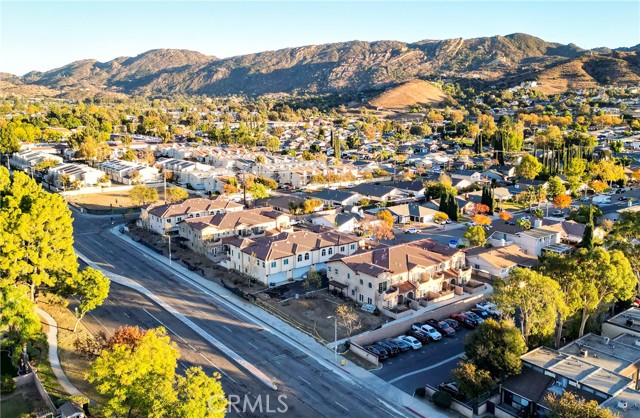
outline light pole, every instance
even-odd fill
[[[169,258],[169,264],[172,265],[172,261],[171,246],[171,237],[167,234],[165,234],[165,236],[168,240]]]
[[[334,335],[334,361],[337,365],[337,321],[337,316],[328,316],[327,319],[335,318],[333,319],[335,319],[334,324],[335,322]]]

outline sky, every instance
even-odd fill
[[[427,39],[467,38],[508,34],[518,32],[527,33],[551,42],[574,43],[583,48],[632,46],[640,43],[640,1],[636,0],[497,1],[377,1],[293,0],[281,2],[267,1],[164,1],[160,0],[64,1],[0,0],[0,71],[21,75],[33,70],[44,71],[56,68],[80,59],[95,59],[105,62],[120,56],[134,56],[151,49],[162,48],[176,48],[193,50],[220,58],[296,46],[355,40],[395,40],[409,42]]]

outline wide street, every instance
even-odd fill
[[[192,364],[203,366],[207,371],[220,370],[223,374],[222,382],[226,393],[242,397],[246,394],[257,396],[271,394],[271,409],[278,408],[277,395],[286,395],[287,416],[306,417],[316,416],[335,417],[346,415],[368,417],[400,416],[409,413],[398,405],[388,405],[367,388],[333,371],[323,361],[307,354],[293,341],[285,341],[273,331],[246,319],[242,315],[193,286],[178,278],[173,270],[118,238],[107,230],[111,225],[109,218],[74,214],[74,233],[76,249],[102,268],[132,279],[139,283],[268,376],[273,378],[278,389],[273,391],[200,337],[176,318],[145,298],[128,289],[115,285],[107,302],[87,318],[92,332],[104,328],[111,330],[119,324],[139,325],[145,328],[164,326],[178,345],[182,354],[181,367],[187,367]],[[245,413],[240,416],[261,416],[268,415],[264,409],[266,399],[262,398],[263,413]]]

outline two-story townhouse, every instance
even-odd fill
[[[275,236],[254,239],[244,238],[231,239],[226,242],[229,247],[229,256],[226,262],[227,268],[243,273],[269,286],[277,286],[295,279],[301,278],[313,268],[318,271],[324,270],[328,261],[336,254],[351,255],[358,250],[362,242],[361,238],[333,231],[317,233],[306,231],[295,232],[283,232]]]
[[[251,238],[263,237],[269,231],[280,232],[290,227],[290,217],[282,212],[275,211],[271,208],[258,208],[254,209],[231,212],[224,212],[202,217],[186,219],[178,224],[178,234],[185,239],[188,246],[198,253],[213,257],[229,249],[223,243],[223,239],[236,237]]]
[[[536,222],[533,228],[526,230],[516,225],[510,225],[499,222],[493,224],[493,232],[486,241],[494,247],[503,247],[507,245],[516,244],[526,255],[540,256],[545,250],[556,251],[557,246],[561,241],[561,233],[557,230],[542,226],[541,222]]]
[[[348,297],[361,304],[374,304],[384,312],[407,304],[411,301],[423,299],[450,289],[454,285],[463,286],[470,278],[471,270],[465,266],[465,256],[462,251],[439,244],[429,238],[408,243],[374,249],[349,256],[336,255],[327,265],[327,271],[330,287],[341,290]]]
[[[233,212],[242,211],[244,206],[234,202],[222,199],[191,198],[177,204],[150,205],[146,207],[142,208],[140,217],[138,224],[142,227],[149,229],[158,234],[164,235],[178,230],[178,224],[186,219],[193,218],[197,218],[225,212]]]
[[[309,197],[317,198],[323,202],[324,206],[333,207],[340,207],[356,205],[362,198],[360,194],[346,190],[338,190],[324,189],[313,194]]]
[[[159,170],[155,167],[151,167],[128,161],[115,159],[102,162],[98,166],[98,168],[106,173],[112,181],[119,183],[126,184],[146,183],[160,180]]]
[[[513,244],[502,247],[495,248],[477,247],[471,248],[465,251],[466,255],[465,257],[467,266],[471,268],[473,273],[480,276],[491,279],[500,278],[504,279],[509,275],[510,271],[517,267],[530,268],[538,264],[539,261],[537,257],[523,253],[517,245]]]

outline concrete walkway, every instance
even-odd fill
[[[86,397],[73,385],[64,372],[60,363],[57,348],[57,335],[58,327],[55,319],[42,309],[36,307],[36,312],[41,318],[45,320],[48,325],[47,339],[49,348],[48,353],[50,364],[56,378],[65,392],[71,396],[81,396]]]
[[[165,257],[136,242],[126,235],[119,232],[120,225],[111,229],[112,233],[131,245],[147,257],[152,258],[163,264],[165,268],[174,272],[177,277],[202,291],[210,297],[247,320],[262,327],[287,343],[293,345],[301,351],[312,357],[345,380],[365,388],[389,407],[399,408],[398,416],[410,415],[431,418],[458,417],[459,415],[451,411],[443,411],[406,393],[371,373],[350,362],[343,366],[336,365],[333,358],[334,352],[321,344],[305,333],[292,327],[288,324],[258,307],[240,298],[228,290],[217,284],[205,279],[176,263],[169,264],[169,260]]]

